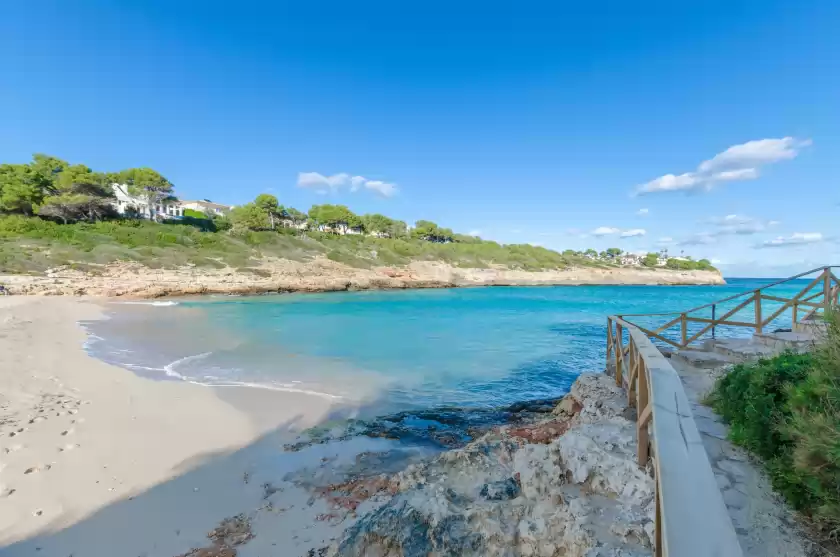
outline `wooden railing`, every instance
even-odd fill
[[[682,312],[671,312],[609,316],[607,324],[607,369],[614,373],[616,383],[627,390],[629,405],[635,407],[637,418],[637,456],[639,467],[652,467],[656,488],[656,528],[655,555],[675,557],[743,557],[736,533],[718,487],[680,378],[668,360],[656,346],[654,340],[683,350],[707,334],[714,336],[717,326],[747,327],[758,333],[789,310],[791,314],[791,327],[817,320],[838,304],[840,281],[832,270],[838,267],[821,267],[793,277]],[[792,286],[792,281],[815,274],[819,275],[793,295],[776,296],[769,290],[780,285]],[[627,317],[642,318],[668,317],[667,322],[655,328],[629,321]],[[740,313],[751,305],[755,317],[751,322],[734,319]],[[679,326],[679,339],[670,338],[663,333]],[[720,306],[726,308],[722,316],[716,316]],[[711,317],[703,317],[702,312],[710,310]]]
[[[793,330],[800,324],[820,318],[829,308],[837,306],[840,293],[840,281],[833,271],[837,266],[827,266],[814,269],[786,279],[774,282],[760,288],[737,294],[681,312],[672,312],[625,314],[617,316],[626,322],[631,323],[650,338],[676,348],[687,348],[707,335],[714,337],[717,328],[722,326],[748,328],[757,333],[762,333],[769,324],[777,320],[786,312],[790,312],[790,325]],[[773,295],[772,289],[783,285],[792,286],[794,281],[816,273],[820,274],[792,296]],[[659,326],[638,323],[644,319],[649,320],[660,317],[669,319]],[[753,316],[750,321],[741,320],[738,316],[746,312]],[[678,330],[678,335],[669,334]],[[720,316],[721,310],[726,311]]]
[[[638,441],[637,455],[639,467],[652,466],[656,485],[655,556],[668,557],[743,557],[734,528],[724,503],[691,411],[681,380],[667,359],[640,329],[618,317],[610,317],[608,321],[607,368],[614,371],[616,382],[627,390],[629,404],[636,408]]]

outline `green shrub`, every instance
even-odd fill
[[[371,266],[370,262],[350,254],[337,250],[333,250],[327,253],[326,257],[331,260],[353,267],[360,268],[370,268]]]
[[[734,441],[765,459],[773,458],[780,448],[788,445],[791,441],[782,433],[783,426],[790,416],[787,403],[789,387],[802,381],[807,375],[815,358],[809,354],[785,353],[775,358],[746,364],[739,364],[729,373],[720,379],[712,397],[714,409],[731,425],[730,435]]]
[[[792,416],[785,431],[793,441],[793,471],[805,488],[803,503],[807,505],[814,518],[822,527],[836,531],[840,528],[840,322],[835,314],[829,320],[827,342],[816,352],[814,365],[806,378],[790,390],[789,408]]]
[[[199,211],[192,209],[186,208],[183,212],[183,217],[188,218],[200,219],[205,220],[209,220],[204,212]]]
[[[840,528],[840,326],[835,316],[829,319],[828,340],[812,354],[796,354],[788,353],[752,364],[740,364],[718,381],[709,399],[714,408],[730,425],[730,439],[760,457],[764,462],[774,486],[793,506],[809,515],[819,527],[834,533]]]
[[[107,263],[118,260],[130,260],[166,267],[189,261],[205,266],[224,263],[238,268],[253,257],[268,256],[303,261],[322,255],[355,267],[369,267],[379,265],[403,265],[415,261],[444,261],[458,267],[486,268],[495,265],[531,271],[562,269],[572,265],[599,266],[603,264],[585,258],[575,252],[568,251],[563,254],[540,247],[524,244],[503,245],[471,236],[456,236],[453,242],[433,242],[407,236],[396,238],[379,238],[362,235],[342,235],[280,227],[275,230],[253,230],[241,227],[227,231],[230,221],[216,215],[209,219],[202,213],[188,211],[185,217],[160,223],[137,219],[61,224],[47,220],[19,215],[0,216],[0,262],[6,270],[13,272],[37,272],[72,261]],[[48,251],[47,255],[27,256],[19,246],[24,242],[37,241]],[[160,261],[148,262],[152,257],[159,257]],[[164,251],[145,249],[150,247],[159,248]]]

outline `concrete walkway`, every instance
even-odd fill
[[[683,381],[697,427],[700,432],[725,503],[734,525],[745,557],[785,556],[796,557],[823,555],[819,548],[809,540],[796,521],[795,514],[779,496],[774,493],[760,462],[754,462],[747,452],[727,440],[728,428],[712,410],[701,402],[712,389],[717,377],[726,372],[727,367],[736,362],[771,356],[785,349],[805,350],[814,341],[796,333],[761,335],[751,339],[718,341],[705,343],[702,350],[681,351],[671,356],[671,363]]]

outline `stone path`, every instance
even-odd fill
[[[727,438],[728,428],[713,411],[701,402],[712,389],[715,381],[731,363],[753,358],[758,353],[766,357],[764,348],[780,351],[787,346],[775,343],[777,339],[764,334],[762,339],[731,341],[720,341],[706,344],[704,351],[683,351],[672,356],[671,363],[683,381],[697,427],[700,432],[725,503],[734,525],[745,557],[783,556],[796,557],[822,555],[818,547],[810,541],[796,521],[794,513],[773,490],[761,464],[753,461],[746,451],[732,444]],[[800,349],[804,339],[800,334],[794,340]]]

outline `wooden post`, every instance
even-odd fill
[[[681,321],[681,346],[686,347],[688,343],[687,316],[684,312],[680,317]]]
[[[612,320],[608,316],[607,342],[606,359],[606,371],[608,374],[610,363],[610,358],[613,346],[612,327]]]
[[[712,334],[712,339],[716,339],[716,322],[715,324],[716,316],[716,304],[712,304],[712,313],[711,318],[712,322],[712,326],[711,330]]]
[[[796,329],[796,327],[798,319],[798,303],[795,299],[792,305],[792,331]]]
[[[664,553],[662,526],[662,510],[661,497],[658,482],[657,480],[655,487],[656,492],[655,495],[655,544],[654,553],[655,557],[663,557]]]
[[[761,296],[761,290],[756,290],[754,294],[755,320],[755,332],[759,334],[762,332],[762,319]]]
[[[649,406],[649,389],[646,365],[642,362],[638,375],[637,399],[637,403],[636,407],[638,416],[637,428],[638,448],[637,452],[638,460],[638,464],[641,468],[646,466],[649,458],[649,446],[648,423],[652,409]]]
[[[622,327],[620,323],[615,323],[615,330],[615,384],[620,387],[623,385],[621,378],[622,365],[624,364],[624,335],[622,332]]]
[[[830,267],[826,267],[823,272],[824,276],[824,286],[823,290],[824,298],[824,318],[826,318],[830,312],[832,299],[831,276]]]
[[[629,346],[629,351],[630,373],[628,377],[627,393],[628,397],[628,404],[631,408],[636,405],[636,387],[638,379],[639,369],[639,356],[638,351],[631,339]]]

